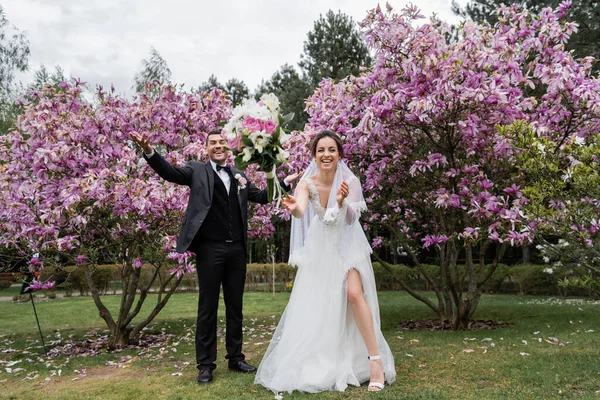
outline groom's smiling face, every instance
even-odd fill
[[[223,136],[219,133],[209,133],[206,142],[206,151],[210,159],[217,164],[224,165],[228,156],[228,152],[225,148],[227,142]]]

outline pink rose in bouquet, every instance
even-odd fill
[[[248,116],[243,119],[242,126],[242,128],[246,129],[253,132],[258,132],[262,130],[263,130],[262,122],[260,119],[254,118],[250,116]]]
[[[276,130],[277,126],[277,125],[274,121],[270,120],[268,120],[264,122],[263,126],[266,133],[266,134],[270,135]]]

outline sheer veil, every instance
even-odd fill
[[[364,239],[364,233],[360,225],[359,218],[361,213],[367,209],[359,179],[348,167],[344,161],[339,160],[337,166],[336,172],[327,204],[325,219],[335,219],[340,211],[346,213],[345,217],[346,221],[344,225],[343,255],[350,255],[358,251],[363,257],[365,252],[370,253],[371,249],[367,242],[368,249],[351,248],[356,245],[359,238],[353,237],[358,233],[356,227]],[[315,216],[315,211],[310,201],[309,202],[302,218],[292,218],[289,264],[298,265],[307,234],[311,224],[314,220]],[[336,195],[338,190],[342,182],[346,182],[349,187],[349,194],[345,201],[345,207],[341,209],[337,206]],[[313,159],[302,176],[301,180],[305,180],[319,172],[319,170],[314,159]]]

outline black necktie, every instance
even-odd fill
[[[217,164],[216,167],[218,173],[220,170],[224,170],[229,174],[231,174],[231,170],[230,166],[222,166]]]

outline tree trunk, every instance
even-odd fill
[[[91,276],[95,265],[82,266],[92,297],[101,317],[106,323],[110,331],[110,337],[108,343],[109,349],[121,348],[128,345],[137,338],[143,328],[149,324],[164,307],[181,282],[181,278],[176,278],[176,275],[170,275],[165,281],[161,283],[156,304],[146,317],[132,326],[132,321],[139,314],[146,299],[149,290],[155,280],[160,274],[160,270],[166,267],[159,264],[149,283],[144,287],[140,287],[140,279],[141,269],[132,269],[131,262],[124,268],[129,268],[122,277],[122,291],[119,311],[116,321],[107,307],[102,303],[100,291]],[[176,279],[174,284],[170,287],[169,286],[173,279]]]
[[[531,247],[529,246],[523,246],[522,249],[522,260],[523,264],[530,264],[531,262]]]
[[[113,332],[116,328],[117,325],[115,321],[107,307],[105,306],[101,300],[99,291],[92,278],[92,269],[96,267],[95,265],[85,265],[87,266],[82,266],[84,274],[91,292],[92,298],[99,312],[100,317],[105,321],[109,329]]]
[[[457,286],[458,275],[456,270],[459,250],[455,244],[445,244],[440,250],[440,266],[443,283],[439,285],[428,276],[416,257],[411,253],[412,258],[420,272],[425,278],[427,283],[431,285],[437,297],[437,304],[413,290],[397,277],[389,264],[380,258],[377,254],[373,253],[374,258],[391,274],[393,279],[406,291],[412,296],[425,304],[436,313],[441,323],[449,322],[453,330],[466,330],[469,326],[470,319],[480,303],[482,286],[489,280],[502,257],[507,246],[504,242],[498,250],[492,266],[484,271],[484,261],[481,259],[481,276],[479,281],[476,271],[472,253],[473,249],[471,245],[466,245],[466,266],[469,283],[465,294],[461,286]]]
[[[443,314],[443,319],[441,320],[446,320],[451,321],[455,313],[454,310],[456,308],[454,304],[453,305],[452,297],[448,288],[444,288],[443,295],[444,293]]]
[[[108,348],[112,350],[112,349],[121,348],[129,345],[131,340],[130,335],[132,330],[128,328],[123,328],[121,329],[116,329],[111,332],[111,337],[108,343]]]
[[[469,298],[465,297],[461,301],[456,314],[453,320],[452,326],[453,330],[464,330],[468,329],[469,322],[471,313],[471,302]]]

